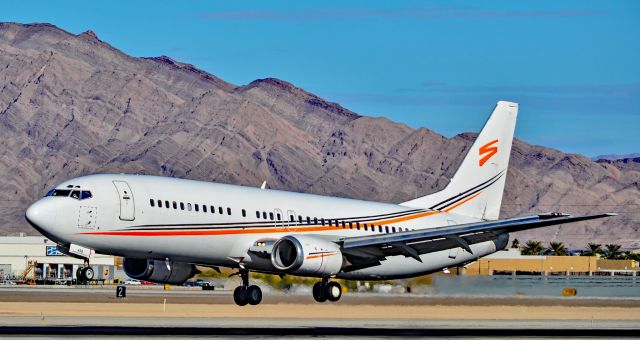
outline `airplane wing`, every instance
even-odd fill
[[[341,245],[341,251],[346,257],[350,264],[344,271],[352,271],[378,265],[386,256],[403,255],[413,258],[421,262],[419,255],[457,247],[461,247],[471,254],[472,250],[469,245],[494,239],[501,234],[561,224],[589,220],[617,215],[610,213],[580,216],[574,216],[557,213],[550,213],[531,216],[448,226],[389,234],[346,238],[340,239],[337,243]]]

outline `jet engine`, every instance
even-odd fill
[[[123,261],[123,268],[127,276],[135,279],[164,284],[181,285],[190,278],[199,272],[194,265],[188,263],[145,259],[125,258]]]
[[[338,273],[341,269],[343,265],[343,257],[338,245],[330,241],[315,237],[303,235],[295,236],[288,235],[278,240],[274,243],[271,254],[271,261],[273,266],[277,269],[284,272],[293,274],[302,275],[323,277],[332,276]]]

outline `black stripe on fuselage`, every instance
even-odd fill
[[[496,182],[504,173],[504,170],[499,173],[490,179],[466,191],[449,198],[436,204],[429,208],[435,210],[443,210],[452,205],[476,193],[481,190],[482,190]]]
[[[192,229],[201,230],[210,229],[257,228],[280,227],[286,228],[316,226],[323,224],[314,223],[312,219],[311,223],[302,222],[276,221],[241,222],[219,223],[173,224],[138,225],[128,227],[122,230],[171,230]],[[353,223],[373,221],[381,219],[394,218],[410,215],[415,213],[427,211],[423,209],[414,209],[406,211],[384,214],[357,217],[335,218],[325,219],[325,222],[331,221],[333,222],[338,221],[340,226],[331,225],[331,227],[342,228],[341,224],[344,220],[345,223]],[[330,226],[326,222],[323,226]],[[319,223],[322,219],[318,219]]]

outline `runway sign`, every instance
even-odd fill
[[[120,285],[116,287],[116,298],[126,298],[126,286],[122,285]]]

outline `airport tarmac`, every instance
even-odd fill
[[[240,307],[233,304],[231,291],[203,291],[195,289],[163,291],[157,288],[129,287],[127,299],[115,299],[115,287],[102,288],[34,287],[1,287],[0,292],[0,334],[38,334],[46,329],[51,334],[70,334],[95,331],[101,334],[134,334],[136,330],[146,329],[146,334],[154,334],[157,330],[189,335],[216,334],[230,335],[241,334],[373,335],[372,330],[377,330],[379,335],[424,335],[431,331],[446,332],[450,335],[465,335],[464,330],[489,332],[503,330],[515,336],[528,329],[530,335],[546,336],[548,332],[574,330],[574,335],[589,330],[614,335],[640,334],[640,299],[629,298],[619,299],[540,297],[516,297],[502,298],[474,296],[433,297],[414,295],[388,295],[365,293],[348,293],[337,303],[315,303],[310,296],[269,292],[260,305]]]

